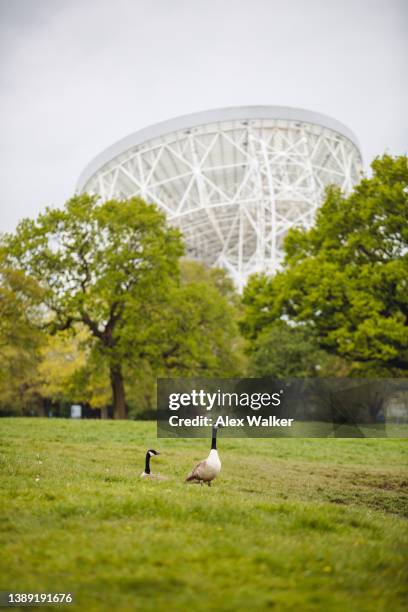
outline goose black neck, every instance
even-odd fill
[[[146,474],[150,474],[150,456],[149,452],[146,453],[145,466],[145,470],[144,470]]]
[[[216,450],[217,448],[216,443],[217,445],[217,429],[214,427],[213,426],[212,433],[212,441],[211,450]]]

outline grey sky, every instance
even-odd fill
[[[46,205],[60,205],[73,194],[78,176],[92,157],[116,140],[147,125],[179,115],[217,107],[254,104],[298,106],[333,116],[351,128],[359,138],[366,166],[375,155],[388,151],[393,154],[405,153],[408,147],[406,78],[408,7],[406,0],[0,0],[0,153],[1,167],[0,231],[11,231],[22,217],[35,215]]]

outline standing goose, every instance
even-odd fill
[[[198,483],[203,484],[203,482],[211,486],[211,483],[221,471],[221,463],[216,446],[217,442],[217,426],[213,426],[212,431],[212,441],[210,453],[206,459],[198,463],[188,476],[185,482]]]
[[[145,464],[145,468],[140,477],[144,479],[150,479],[163,480],[167,479],[159,474],[155,474],[151,473],[150,464],[150,460],[152,456],[156,456],[161,454],[159,452],[153,449],[149,449],[146,453]]]

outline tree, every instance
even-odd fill
[[[183,261],[181,268],[181,282],[169,296],[168,308],[161,313],[163,320],[162,341],[163,371],[172,376],[204,376],[231,377],[238,374],[242,368],[243,359],[237,321],[237,306],[238,299],[232,283],[221,269],[208,269],[201,263]]]
[[[295,228],[288,233],[285,243],[286,258],[284,270],[273,278],[259,276],[251,278],[244,294],[245,313],[242,323],[242,331],[252,343],[267,326],[283,318],[295,324],[302,324],[318,342],[321,348],[352,363],[356,374],[405,376],[408,369],[408,169],[407,158],[384,155],[372,163],[372,178],[364,178],[347,198],[337,187],[331,187],[322,206],[317,213],[315,226],[309,230]]]
[[[332,375],[333,369],[341,367],[343,375],[347,374],[344,366],[320,348],[313,336],[302,326],[292,327],[283,321],[277,321],[265,329],[250,346],[249,375],[255,377],[292,378],[299,378]]]
[[[36,324],[41,318],[39,309],[42,293],[36,282],[26,276],[23,272],[14,270],[6,266],[4,259],[0,257],[0,408],[3,412],[16,413],[26,410],[33,404],[40,407],[39,402],[39,382],[37,368],[40,356],[40,351],[44,341],[44,336]]]
[[[154,371],[157,376],[235,376],[241,372],[243,363],[242,344],[237,325],[237,306],[238,298],[231,282],[221,269],[210,269],[198,262],[185,260],[181,262],[180,282],[172,285],[159,305],[145,305],[149,310],[150,327],[145,332],[143,342],[144,350],[139,355],[151,364],[155,364]],[[139,363],[133,363],[133,367],[144,367]]]
[[[106,360],[101,359],[97,351],[92,351],[90,340],[90,335],[87,329],[79,325],[75,328],[56,333],[48,336],[41,350],[39,363],[37,367],[39,382],[39,391],[45,403],[67,404],[76,403],[87,404],[94,408],[100,408],[103,412],[110,403],[111,395],[108,382],[109,376]]]
[[[35,221],[26,219],[19,224],[15,233],[2,239],[2,253],[10,268],[36,282],[44,293],[42,297],[48,329],[55,332],[70,329],[79,324],[88,329],[92,344],[92,350],[99,353],[108,365],[115,418],[126,418],[125,388],[123,374],[124,362],[144,352],[145,328],[149,328],[149,309],[165,298],[170,285],[178,277],[178,260],[183,251],[180,235],[176,229],[167,227],[164,215],[153,205],[136,198],[125,201],[112,200],[101,204],[95,198],[85,194],[71,198],[62,209],[48,209]]]
[[[148,323],[139,334],[140,351],[127,361],[124,367],[124,375],[127,401],[129,412],[132,416],[151,416],[156,404],[156,377],[167,377],[216,376],[220,377],[237,376],[242,372],[244,360],[242,349],[242,342],[237,325],[237,309],[238,297],[230,280],[222,270],[205,266],[197,262],[183,259],[180,263],[180,280],[169,285],[165,298],[159,302],[142,304],[146,314],[141,310],[133,312],[135,321],[129,318],[128,324],[134,331],[126,336],[133,342],[133,334],[137,333],[136,320],[144,318]],[[98,401],[103,398],[103,394],[99,397],[94,391],[97,387],[95,377],[103,369],[103,363],[95,363],[95,356],[91,354],[86,366],[82,372],[78,372],[77,381],[84,390],[92,390],[92,396],[86,395],[91,406],[104,407]]]

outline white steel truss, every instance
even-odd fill
[[[361,157],[358,147],[352,140],[335,129],[310,122],[294,120],[249,118],[244,120],[223,120],[159,135],[120,151],[90,174],[80,187],[81,191],[98,194],[104,199],[114,198],[123,199],[137,195],[158,205],[166,214],[169,221],[180,228],[185,238],[187,254],[211,266],[219,266],[228,271],[240,291],[250,274],[257,272],[275,273],[280,267],[283,256],[283,239],[289,228],[298,225],[310,227],[327,185],[336,184],[348,193],[361,174]]]

